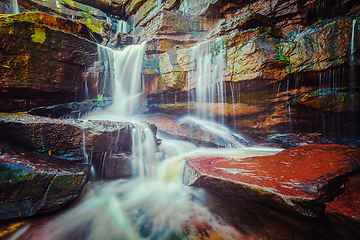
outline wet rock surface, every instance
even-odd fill
[[[79,161],[83,161],[89,156],[95,156],[100,155],[105,152],[112,151],[113,153],[128,152],[131,150],[131,130],[135,127],[130,123],[95,120],[54,119],[44,117],[35,116],[27,114],[0,114],[0,139],[8,141],[16,145],[22,146],[27,150],[35,151],[41,153],[47,153],[50,151],[53,156]],[[151,129],[156,130],[156,127]]]
[[[85,99],[86,92],[85,87],[85,75],[87,68],[92,66],[97,57],[98,48],[96,44],[75,35],[52,29],[44,25],[37,23],[22,21],[12,21],[2,19],[0,25],[1,44],[2,48],[0,55],[0,73],[2,76],[2,80],[0,84],[1,98],[0,97],[1,105],[0,111],[22,111],[47,104],[49,105]],[[88,86],[88,93],[91,98],[97,98],[97,83]]]
[[[169,115],[159,113],[159,114],[148,115],[149,121],[155,123],[159,131],[168,134],[173,137],[183,140],[191,142],[198,146],[215,147],[228,147],[230,146],[235,147],[235,145],[240,146],[246,146],[249,144],[241,136],[229,130],[222,127],[221,125],[210,122],[197,122],[196,119],[177,118]],[[225,132],[217,131],[221,129]]]
[[[44,213],[53,212],[62,208],[77,199],[81,194],[87,180],[90,168],[90,165],[84,164],[78,164],[63,160],[56,159],[49,156],[30,153],[21,148],[14,147],[6,142],[0,141],[0,199],[0,220],[6,219],[36,215]]]
[[[132,160],[132,159],[128,153],[128,155],[124,154],[112,154],[104,160],[103,172],[101,173],[100,174],[101,179],[127,179],[133,177],[134,175]],[[100,169],[102,168],[97,168]]]
[[[290,148],[303,145],[322,144],[333,144],[337,143],[335,141],[324,138],[319,137],[319,136],[301,133],[297,134],[293,133],[294,134],[280,135],[276,135],[269,138],[270,141],[274,143],[280,143],[282,148]]]
[[[240,159],[225,157],[203,157],[187,159],[183,181],[186,185],[208,189],[226,197],[243,199],[260,203],[291,214],[300,214],[314,217],[323,216],[325,208],[325,202],[331,201],[341,193],[341,187],[349,177],[357,174],[360,170],[360,154],[359,149],[334,144],[324,145],[315,144],[307,146],[300,146],[285,150],[275,155]]]
[[[112,99],[100,98],[82,102],[75,102],[63,104],[52,106],[41,107],[32,109],[26,113],[31,115],[51,117],[52,118],[59,118],[63,117],[68,118],[66,117],[78,118],[81,116],[89,114],[92,111],[99,108],[106,108],[112,104]]]
[[[326,213],[330,215],[344,215],[357,220],[360,225],[360,197],[359,199],[360,191],[360,174],[350,178],[344,185],[344,192],[340,195],[334,199],[334,201],[326,203]]]
[[[290,104],[293,105],[300,105],[312,108],[319,109],[325,112],[351,112],[360,111],[359,105],[360,101],[360,94],[356,92],[359,89],[352,89],[353,92],[349,89],[345,92],[340,89],[320,89],[320,90],[302,95],[294,99]]]

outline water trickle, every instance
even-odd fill
[[[212,121],[215,121],[215,104],[210,105],[207,103],[217,103],[220,107],[221,115],[222,117],[218,120],[224,125],[224,120],[225,106],[224,106],[226,95],[224,80],[225,72],[224,74],[225,63],[224,50],[220,40],[217,42],[213,42],[209,41],[201,43],[192,48],[189,59],[191,71],[189,75],[188,86],[189,92],[188,101],[195,101],[197,105],[196,115],[200,118]],[[192,91],[189,90],[196,87],[195,96]],[[208,104],[208,107],[202,106]]]
[[[112,94],[112,89],[111,85],[113,81],[114,77],[114,62],[113,51],[109,48],[99,45],[98,44],[97,51],[97,61],[94,62],[93,66],[89,68],[85,76],[85,87],[84,85],[85,93],[85,100],[89,100],[91,98],[102,98],[108,96],[108,97]],[[89,86],[93,85],[97,86],[95,95],[89,91]]]
[[[355,39],[355,28],[357,20],[355,19],[353,19],[352,24],[352,30],[351,39],[351,43],[350,54],[353,55],[355,51],[354,45]]]
[[[19,14],[20,13],[18,5],[18,1],[16,0],[12,0],[12,8],[13,14]]]
[[[117,27],[116,31],[117,35],[119,33],[128,33],[128,29],[129,29],[127,22],[122,20],[117,20]]]

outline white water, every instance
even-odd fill
[[[358,20],[354,19],[353,20],[352,24],[352,28],[351,43],[350,54],[353,54],[355,51],[354,45],[355,39],[355,31],[356,21]]]
[[[12,8],[13,14],[19,14],[20,13],[17,0],[12,0]]]
[[[188,86],[188,90],[189,90],[195,87],[195,97],[190,90],[188,98],[189,102],[196,100],[196,104],[200,106],[207,103],[219,103],[220,107],[220,115],[224,117],[225,109],[224,104],[226,97],[226,92],[224,88],[224,80],[225,72],[224,74],[225,62],[224,51],[220,42],[214,42],[208,41],[199,44],[193,47],[189,57],[190,69],[192,70],[189,75]],[[211,121],[214,121],[215,109],[215,105],[210,105],[207,107],[196,107],[196,113],[199,118]],[[220,121],[224,126],[224,118],[222,117]]]
[[[95,98],[102,98],[106,96],[106,95],[111,96],[111,90],[109,86],[114,78],[114,60],[113,51],[109,48],[99,45],[98,44],[97,55],[97,61],[94,62],[93,66],[89,68],[86,74],[85,79],[85,100],[89,100],[90,98],[94,99]],[[96,96],[90,96],[88,88],[91,80],[97,82]]]
[[[279,149],[252,148],[238,149],[219,149],[197,148],[188,144],[178,152],[177,156],[169,157],[156,167],[154,176],[146,181],[139,178],[128,181],[119,180],[101,184],[93,184],[83,201],[74,208],[46,225],[37,231],[36,239],[65,239],[71,237],[71,239],[121,239],[125,240],[148,239],[170,239],[175,236],[182,239],[189,239],[197,236],[194,227],[196,223],[200,223],[204,221],[210,225],[213,232],[222,239],[242,239],[241,233],[225,223],[200,203],[200,199],[206,197],[205,192],[184,186],[181,181],[181,170],[184,164],[184,158],[189,157],[213,155],[230,155],[238,157],[273,154],[277,153]],[[174,145],[178,146],[179,141],[167,140],[167,147]],[[184,233],[184,225],[192,229],[188,235]]]
[[[117,20],[117,29],[116,33],[128,33],[128,25],[126,21],[121,20]]]

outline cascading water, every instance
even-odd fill
[[[86,74],[85,79],[85,100],[89,100],[89,93],[88,86],[90,81],[94,81],[97,82],[96,96],[91,96],[94,98],[102,98],[106,96],[110,96],[111,94],[111,82],[114,78],[114,70],[113,72],[114,66],[113,51],[109,48],[99,45],[98,44],[97,54],[98,52],[98,57],[97,61],[95,61],[93,66],[89,68]]]
[[[108,182],[93,182],[88,187],[87,194],[79,204],[75,207],[36,230],[35,237],[24,232],[23,239],[122,239],[126,240],[147,239],[186,239],[197,238],[197,228],[203,224],[209,227],[214,235],[225,239],[239,239],[243,237],[241,233],[236,230],[210,211],[201,202],[203,198],[207,196],[205,192],[182,185],[181,172],[184,166],[184,159],[188,157],[214,155],[242,157],[277,153],[281,149],[248,148],[220,149],[198,148],[191,143],[163,138],[162,144],[156,149],[152,131],[138,118],[134,116],[139,94],[140,80],[140,73],[145,46],[144,44],[134,46],[130,46],[121,51],[113,52],[115,71],[114,102],[112,106],[105,110],[89,115],[88,119],[96,119],[132,122],[135,126],[132,136],[134,169],[139,172],[137,177],[127,180],[119,180]]]
[[[189,75],[188,84],[188,103],[195,101],[196,117],[190,116],[181,119],[181,122],[185,123],[194,124],[203,130],[220,137],[226,147],[243,147],[244,138],[240,135],[231,131],[225,127],[225,111],[232,111],[235,119],[235,110],[234,105],[235,97],[230,84],[232,106],[230,110],[226,108],[226,85],[224,81],[225,77],[225,52],[222,41],[221,39],[215,42],[209,41],[201,43],[193,47],[189,57],[190,67],[191,71]],[[195,87],[195,91],[189,90]]]
[[[19,14],[20,13],[17,0],[12,0],[12,10],[14,14]]]
[[[224,53],[220,43],[215,43],[208,41],[199,44],[192,48],[189,59],[191,71],[189,75],[188,86],[189,90],[196,86],[195,95],[190,90],[188,95],[189,102],[196,100],[196,113],[199,118],[211,121],[215,120],[215,110],[217,104],[221,109],[217,108],[222,117],[224,114],[224,104],[226,97],[226,93],[224,90],[224,66],[225,62]],[[224,118],[219,119],[221,123],[224,124]]]
[[[128,33],[128,25],[126,21],[121,20],[117,20],[117,28],[116,33]]]

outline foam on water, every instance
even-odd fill
[[[140,85],[140,73],[145,46],[144,44],[128,47],[122,51],[114,52],[115,79],[114,84],[114,104],[104,111],[93,114],[87,118],[91,119],[110,120],[132,122],[135,126],[132,135],[132,150],[133,168],[140,174],[129,180],[119,180],[107,182],[96,182],[88,185],[86,194],[80,203],[62,215],[47,223],[36,231],[35,236],[25,232],[24,239],[86,239],[93,240],[120,239],[125,240],[148,239],[187,239],[198,236],[198,226],[204,226],[211,231],[211,235],[223,239],[238,239],[242,238],[240,233],[206,208],[200,201],[206,192],[183,185],[182,180],[182,172],[185,163],[184,159],[190,157],[212,155],[231,155],[240,157],[278,153],[279,149],[252,148],[217,149],[199,148],[192,144],[177,140],[172,140],[162,137],[162,144],[156,149],[155,140],[152,132],[142,119],[134,117]],[[201,120],[188,118],[184,121],[192,121],[201,126],[220,135],[236,147],[243,147],[233,139],[241,137],[221,126]]]
[[[205,192],[184,186],[181,181],[181,171],[185,158],[208,155],[218,155],[242,157],[257,155],[276,154],[280,149],[255,148],[233,149],[220,149],[198,148],[189,152],[189,148],[184,148],[179,155],[168,158],[157,165],[154,176],[145,181],[140,178],[133,179],[128,181],[120,180],[99,184],[94,183],[81,203],[60,217],[50,222],[37,232],[36,237],[40,239],[63,239],[67,238],[86,239],[168,239],[175,237],[182,239],[188,239],[193,232],[184,233],[184,228],[193,229],[195,224],[205,222],[211,227],[212,232],[223,239],[241,239],[241,233],[225,223],[198,201]],[[164,139],[166,146],[177,145],[178,141]],[[182,144],[176,147],[181,148]]]

